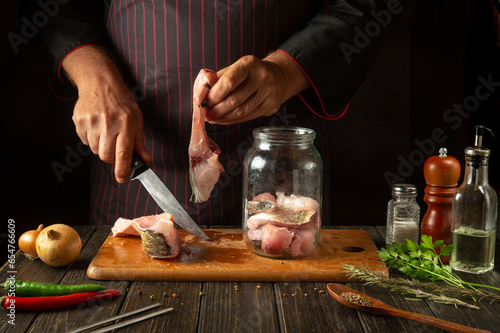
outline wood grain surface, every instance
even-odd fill
[[[134,332],[154,333],[166,331],[179,332],[261,332],[296,332],[300,333],[321,332],[361,332],[366,333],[427,332],[444,332],[439,329],[417,321],[387,316],[380,316],[356,311],[340,304],[328,295],[326,285],[331,281],[321,282],[279,282],[200,281],[93,281],[86,276],[87,268],[110,234],[110,227],[78,226],[77,230],[82,238],[83,247],[80,255],[74,263],[66,267],[53,267],[43,264],[40,260],[30,261],[19,250],[16,255],[15,274],[7,262],[0,270],[0,280],[4,281],[13,274],[19,279],[63,284],[91,282],[122,291],[120,295],[100,304],[94,302],[44,311],[15,311],[15,325],[10,323],[7,309],[0,310],[0,332],[40,332],[61,333],[93,322],[155,303],[160,303],[160,308],[174,307],[172,312],[119,329],[117,333]],[[417,301],[406,299],[406,295],[377,286],[350,281],[347,285],[368,295],[379,299],[396,308],[432,316],[472,327],[498,332],[500,325],[500,302],[490,302],[489,298],[474,303],[482,309],[478,310],[433,302],[428,300]],[[385,244],[385,227],[357,226],[336,226],[337,230],[365,230],[379,248]],[[459,274],[465,280],[482,284],[489,284],[499,287],[500,276],[498,266],[493,271],[483,275]],[[500,242],[496,243],[496,257],[500,259]],[[464,301],[473,302],[471,298],[463,297]],[[255,264],[253,269],[260,270]]]
[[[140,238],[132,236],[114,238],[110,234],[87,269],[88,278],[99,280],[178,281],[251,281],[270,282],[299,281],[320,282],[341,282],[352,281],[343,272],[341,264],[363,265],[380,274],[387,275],[387,267],[381,262],[376,253],[377,249],[369,234],[363,230],[351,230],[329,229],[322,230],[317,247],[311,255],[303,258],[285,260],[262,257],[249,251],[242,239],[241,229],[209,229],[205,231],[212,241],[204,241],[182,230],[178,232],[189,250],[172,259],[152,259],[142,251]]]

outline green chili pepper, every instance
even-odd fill
[[[0,285],[7,290],[14,289],[16,294],[21,294],[27,296],[56,296],[72,294],[86,292],[94,292],[101,291],[106,289],[106,287],[98,285],[90,284],[68,285],[60,285],[26,281],[16,280],[7,280],[6,282]],[[15,284],[15,286],[11,285]]]

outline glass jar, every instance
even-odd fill
[[[386,238],[386,243],[389,244],[396,242],[402,243],[406,241],[407,238],[412,241],[418,243],[419,241],[419,228],[420,208],[417,202],[416,202],[417,190],[416,186],[411,184],[394,184],[392,191],[393,198],[388,202]]]
[[[312,129],[297,127],[266,127],[253,130],[254,143],[245,155],[243,177],[243,223],[242,227],[244,239],[248,247],[253,253],[272,258],[297,258],[306,256],[312,253],[318,241],[321,223],[322,187],[322,161],[320,155],[313,144],[316,134]]]
[[[454,194],[452,205],[452,243],[455,247],[450,259],[450,265],[454,270],[477,274],[482,274],[494,269],[495,241],[497,214],[497,196],[495,191],[490,185],[488,179],[488,165],[490,149],[479,147],[467,147],[465,151],[466,166],[463,183]]]

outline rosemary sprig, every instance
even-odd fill
[[[433,282],[422,282],[414,280],[409,280],[402,278],[391,278],[379,275],[366,268],[362,268],[347,264],[342,264],[343,268],[347,271],[348,276],[360,278],[364,282],[369,285],[377,285],[405,295],[413,295],[417,298],[406,298],[409,300],[414,300],[427,299],[439,303],[452,304],[456,306],[463,306],[476,309],[480,308],[477,306],[443,294],[459,292],[463,295],[477,296],[481,298],[488,297],[494,300],[500,301],[500,295],[495,294],[485,290],[479,289],[464,289],[460,287],[453,287],[447,286],[443,287]]]
[[[500,301],[500,294],[495,293],[485,289],[468,289],[460,287],[450,286],[445,285],[441,286],[433,282],[422,282],[414,279],[410,280],[402,278],[390,278],[378,275],[367,268],[361,268],[351,265],[344,264],[344,268],[349,271],[349,275],[357,277],[363,280],[363,276],[369,276],[373,279],[385,279],[394,283],[414,288],[429,290],[432,292],[452,294],[453,293],[457,293],[463,296],[472,296],[477,297],[480,299],[487,298],[491,299],[491,302],[496,301]]]

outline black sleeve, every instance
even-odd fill
[[[104,23],[105,3],[100,0],[77,0],[43,1],[24,0],[19,9],[19,15],[30,21],[35,17],[46,15],[48,18],[45,23],[38,28],[38,32],[34,38],[35,44],[38,50],[43,57],[46,63],[51,75],[58,76],[61,78],[60,65],[65,56],[73,50],[83,45],[92,44],[98,45],[104,48],[108,48],[108,43],[105,31]]]
[[[350,101],[366,76],[371,64],[378,54],[387,36],[391,34],[395,21],[402,15],[406,1],[390,0],[331,0],[329,6],[324,7],[316,16],[309,21],[305,28],[289,38],[277,49],[291,57],[307,76],[312,87],[299,95],[312,111],[326,118],[334,119],[342,115]]]

